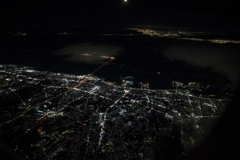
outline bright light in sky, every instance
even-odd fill
[[[127,0],[123,0],[126,2],[127,2]]]

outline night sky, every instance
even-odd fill
[[[74,0],[48,2],[50,1],[29,1],[23,0],[19,1],[15,0],[9,0],[2,3],[2,22],[3,26],[40,25],[68,25],[91,26],[105,26],[128,25],[148,25],[182,27],[207,28],[226,28],[230,29],[234,28],[237,29],[240,25],[240,20],[238,12],[239,1],[230,0],[226,1],[220,0],[203,0],[199,1],[183,0],[127,0],[127,3],[123,0],[88,0],[84,1]]]
[[[166,89],[171,88],[171,81],[181,81],[186,84],[189,82],[200,82],[211,86],[205,93],[223,96],[237,92],[236,89],[240,84],[240,77],[239,73],[240,67],[240,43],[229,43],[217,44],[210,41],[195,41],[194,38],[206,40],[235,40],[240,42],[240,16],[239,12],[240,0],[142,0],[67,0],[63,1],[27,0],[6,0],[0,3],[1,16],[0,20],[0,39],[1,43],[0,50],[1,55],[0,60],[0,64],[12,64],[28,66],[32,66],[37,70],[48,71],[79,75],[86,75],[91,73],[109,60],[109,56],[116,58],[93,74],[108,81],[121,83],[123,77],[133,77],[134,87],[138,87],[139,82],[150,83],[150,89]],[[172,35],[171,31],[183,31],[187,33],[196,32],[204,33],[200,35],[188,34],[186,37],[191,40],[180,39],[169,36],[159,36],[137,32],[139,28],[159,31],[164,31],[164,35]],[[134,32],[128,28],[133,28],[138,29]]]
[[[28,61],[35,65],[44,66],[42,61],[34,62],[37,56],[41,57],[54,55],[53,59],[49,60],[49,64],[54,63],[53,67],[43,68],[47,70],[54,68],[60,68],[56,65],[57,57],[61,57],[59,64],[62,68],[62,62],[66,61],[70,63],[68,67],[75,63],[80,64],[88,64],[92,66],[102,64],[105,60],[101,56],[116,56],[123,55],[132,56],[134,61],[145,63],[146,56],[145,52],[150,53],[148,47],[152,50],[152,54],[156,54],[164,56],[172,62],[179,61],[186,63],[189,68],[194,67],[200,67],[227,76],[230,82],[236,84],[238,83],[240,66],[239,61],[240,57],[239,53],[240,49],[238,44],[228,44],[224,45],[214,44],[204,45],[206,44],[186,44],[182,41],[177,43],[174,40],[167,44],[166,39],[158,39],[155,37],[145,37],[142,41],[125,37],[120,38],[108,37],[96,37],[91,39],[91,36],[83,37],[79,36],[61,37],[54,36],[50,37],[48,34],[66,31],[64,26],[75,27],[69,32],[73,32],[79,29],[83,33],[88,33],[87,27],[92,34],[92,29],[97,32],[97,28],[106,28],[100,33],[111,32],[115,32],[108,27],[117,28],[140,28],[144,26],[147,28],[175,27],[176,29],[187,28],[205,29],[213,31],[219,30],[215,34],[222,34],[231,38],[238,38],[240,29],[240,14],[238,13],[240,2],[232,0],[203,0],[199,1],[185,0],[90,0],[82,1],[78,0],[58,1],[53,2],[45,1],[8,0],[1,3],[2,10],[1,27],[9,32],[13,31],[25,31],[36,36],[28,36],[19,38],[7,36],[5,37],[1,53],[6,53],[2,58],[1,63],[6,63],[27,64],[25,61]],[[120,66],[115,65],[119,70],[133,61],[127,61],[124,56],[124,60]],[[47,32],[48,36],[39,38],[37,35],[47,30],[48,26],[52,31]],[[98,52],[97,56],[89,57],[83,57],[81,54]],[[156,73],[162,69],[167,74],[167,70],[155,65]],[[144,56],[138,61],[133,58],[140,53]],[[65,66],[60,72],[72,71]],[[16,59],[11,58],[14,56],[22,58],[22,60]],[[146,62],[147,66],[151,66],[152,62]],[[148,77],[149,68],[148,71],[143,71]],[[226,35],[226,32],[234,34]],[[59,31],[62,26],[63,30]]]

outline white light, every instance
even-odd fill
[[[127,2],[127,0],[123,0],[126,2]]]

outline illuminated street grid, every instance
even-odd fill
[[[83,159],[105,159],[106,157],[110,159],[131,159],[135,158],[140,159],[154,159],[155,153],[154,146],[161,146],[162,150],[161,156],[170,159],[179,154],[185,156],[187,151],[199,141],[203,136],[208,123],[213,122],[222,114],[229,100],[222,99],[204,98],[194,95],[188,90],[175,89],[157,90],[122,87],[107,83],[98,77],[81,75],[73,75],[43,71],[38,71],[25,66],[5,65],[0,65],[0,89],[1,99],[0,136],[10,144],[16,152],[25,156],[29,159],[39,158],[40,159],[74,159],[78,158]],[[164,152],[164,150],[171,150],[172,152]]]

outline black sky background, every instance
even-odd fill
[[[124,2],[124,0],[91,0],[81,1],[77,0],[59,1],[29,1],[23,0],[19,1],[15,0],[9,0],[2,3],[2,26],[12,27],[36,25],[51,26],[69,26],[73,25],[86,26],[96,26],[143,25],[168,26],[177,27],[211,28],[215,28],[238,29],[240,26],[240,20],[238,12],[238,7],[240,6],[240,2],[232,0],[203,0],[199,1],[181,0],[128,0],[128,2]]]

